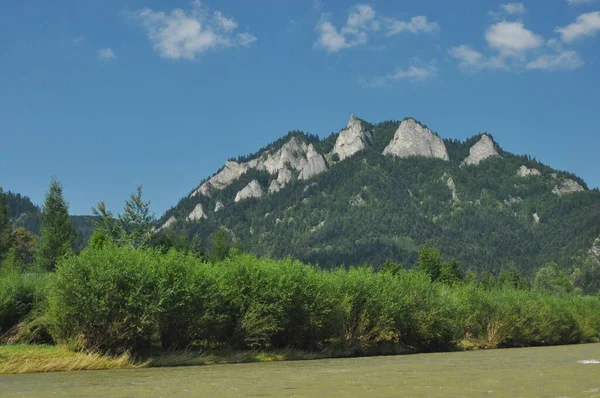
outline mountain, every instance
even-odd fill
[[[457,258],[466,268],[495,272],[512,262],[529,273],[551,260],[565,267],[571,266],[575,256],[588,256],[600,236],[600,191],[590,190],[582,179],[570,173],[556,170],[528,156],[516,155],[503,150],[491,134],[483,133],[464,141],[442,138],[414,118],[371,124],[352,115],[345,129],[324,139],[294,131],[252,155],[229,160],[218,172],[204,180],[159,219],[160,230],[175,229],[208,244],[218,229],[223,228],[248,251],[275,257],[291,256],[326,267],[363,264],[381,265],[387,258],[408,266],[415,263],[419,248],[425,244],[439,248],[446,259]]]
[[[35,235],[39,236],[41,227],[41,209],[31,201],[29,197],[9,191],[3,194],[8,208],[8,216],[11,221],[14,228],[23,227],[31,232]],[[93,232],[93,222],[94,216],[71,216],[71,222],[76,232],[75,248],[79,250],[86,246]]]

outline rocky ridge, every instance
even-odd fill
[[[486,134],[483,134],[480,140],[470,148],[470,153],[468,157],[464,159],[461,165],[478,165],[482,161],[488,158],[493,157],[498,157],[500,156],[496,150],[494,141]]]
[[[434,158],[439,158],[448,162],[449,158],[448,153],[444,143],[440,137],[434,134],[427,128],[416,122],[415,119],[410,118],[403,121],[396,131],[392,140],[382,153],[385,155],[390,155],[403,158],[413,156],[420,156]]]
[[[362,122],[354,115],[352,115],[345,129],[340,132],[336,140],[332,153],[338,154],[340,160],[347,158],[362,150],[369,145],[371,145],[373,140],[373,132],[365,129]]]

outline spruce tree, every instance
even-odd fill
[[[62,186],[53,176],[44,204],[42,211],[42,225],[39,252],[38,260],[41,268],[48,271],[53,271],[59,258],[73,251],[75,236],[75,232],[71,224],[68,212],[68,206],[63,197]]]
[[[11,224],[8,215],[8,208],[5,200],[5,196],[1,187],[0,188],[0,261],[2,261],[7,255],[10,248],[11,228]]]

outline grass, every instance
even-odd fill
[[[144,367],[146,363],[137,363],[127,353],[118,357],[109,357],[95,353],[74,352],[69,350],[65,347],[44,345],[9,345],[7,346],[0,346],[0,374],[14,374],[38,372],[114,369],[127,369]]]
[[[163,367],[186,366],[237,363],[282,361],[287,360],[303,360],[324,358],[332,355],[312,353],[289,349],[269,352],[265,351],[217,351],[213,352],[187,351],[154,354],[144,358],[135,358],[126,353],[117,357],[113,357],[91,352],[75,352],[61,346],[16,344],[0,346],[0,374],[16,374],[40,372],[52,372],[86,370],[128,369],[155,367]]]

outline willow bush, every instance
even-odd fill
[[[396,274],[377,272],[367,267],[331,270],[322,270],[291,259],[280,260],[260,259],[251,255],[239,255],[214,263],[205,263],[192,256],[173,251],[166,253],[148,249],[140,250],[109,245],[101,248],[89,249],[61,261],[52,280],[45,318],[52,320],[50,329],[55,340],[112,353],[135,352],[149,348],[182,349],[193,345],[214,348],[252,349],[291,348],[316,351],[330,350],[333,355],[371,354],[406,350],[417,351],[452,350],[464,337],[481,340],[488,346],[521,346],[585,342],[596,339],[600,330],[600,298],[565,295],[561,296],[515,289],[484,288],[474,283],[460,283],[450,286],[431,281],[425,273],[400,269]]]

